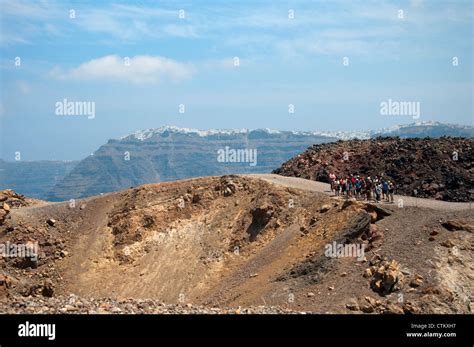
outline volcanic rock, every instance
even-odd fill
[[[334,173],[339,177],[347,177],[353,174],[368,176],[382,175],[395,183],[397,194],[451,201],[462,201],[466,202],[472,200],[471,193],[474,187],[474,176],[472,170],[472,164],[474,160],[474,138],[423,138],[403,139],[395,137],[386,137],[367,140],[360,140],[340,141],[324,144],[318,144],[314,145],[302,153],[286,162],[273,172],[280,175],[306,178],[329,183],[329,174]],[[458,155],[453,157],[453,151]],[[349,159],[343,161],[344,156]]]

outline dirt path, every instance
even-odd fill
[[[258,178],[282,186],[305,190],[325,193],[329,195],[334,196],[331,192],[329,184],[295,177],[290,177],[273,174],[252,174],[247,176]],[[430,208],[431,209],[447,211],[457,211],[470,209],[472,208],[471,203],[463,203],[451,202],[411,197],[407,196],[395,195],[394,197],[396,205],[400,200],[403,202],[403,206],[418,207]]]

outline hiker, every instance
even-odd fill
[[[334,173],[330,173],[329,177],[331,189],[331,192],[333,192],[335,188],[334,186],[334,182],[336,179],[336,175]]]
[[[382,182],[382,199],[388,202],[389,200],[388,192],[389,186],[388,181],[384,179]]]
[[[379,182],[378,181],[375,185],[376,202],[380,202],[382,191],[382,184]]]
[[[336,178],[334,182],[334,186],[335,192],[336,195],[340,195],[339,194],[340,189],[339,180]]]
[[[366,194],[366,181],[364,176],[362,176],[361,181],[361,195],[360,197],[362,201],[365,198]]]
[[[357,178],[355,182],[355,195],[356,199],[360,199],[361,197],[362,181],[360,178]]]
[[[340,182],[341,194],[344,195],[346,188],[346,183],[345,179],[341,177]]]
[[[355,174],[353,174],[351,178],[352,188],[351,195],[355,197],[356,195],[356,183],[357,179]]]
[[[389,198],[389,202],[394,203],[394,194],[395,186],[392,181],[389,181],[388,184],[388,190]]]
[[[373,187],[373,184],[370,176],[368,176],[366,181],[366,190],[365,188],[366,193],[366,197],[367,201],[370,201],[371,199],[371,191]]]
[[[329,176],[331,183],[331,191],[334,191],[335,196],[343,196],[347,198],[354,198],[357,200],[363,200],[381,202],[382,200],[386,202],[393,203],[394,199],[395,184],[382,174],[376,175],[372,178],[371,176],[360,176],[355,173],[345,176],[336,176],[333,172]]]

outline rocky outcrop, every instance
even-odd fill
[[[369,140],[360,140],[340,141],[327,144],[317,144],[283,164],[275,173],[286,176],[293,176],[325,182],[329,182],[329,175],[332,171],[338,176],[348,176],[352,174],[367,176],[383,175],[395,183],[398,194],[450,201],[472,201],[472,191],[474,187],[474,169],[471,165],[474,161],[474,139],[470,138],[409,139],[391,138],[377,138]]]
[[[361,211],[358,213],[348,221],[344,229],[344,235],[348,241],[356,238],[369,231],[371,219],[370,215],[365,211]]]
[[[451,231],[464,230],[473,233],[474,231],[474,219],[451,219],[441,223],[444,228]]]
[[[10,189],[6,189],[1,191],[0,192],[0,207],[2,204],[5,210],[9,210],[11,208],[17,208],[31,206],[40,204],[44,203],[43,201],[29,198],[26,197],[22,194],[20,194]]]
[[[365,275],[371,278],[370,283],[371,288],[382,295],[385,295],[390,293],[401,289],[404,283],[404,276],[400,270],[400,266],[398,262],[394,260],[389,261],[387,260],[381,261],[378,259],[371,262],[373,264],[370,268],[366,269]]]
[[[41,204],[44,203],[43,201],[34,199],[27,198],[23,195],[17,193],[10,189],[0,191],[0,226],[2,225],[12,209]]]

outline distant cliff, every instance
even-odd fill
[[[61,181],[51,191],[45,198],[53,201],[84,197],[118,190],[141,184],[202,176],[221,175],[232,173],[255,173],[270,172],[282,163],[312,144],[333,141],[337,138],[311,133],[303,133],[284,131],[274,131],[266,129],[254,130],[210,130],[204,131],[171,127],[140,131],[119,140],[110,140],[92,155],[83,160]]]
[[[47,161],[17,162],[0,161],[0,189],[10,188],[23,194],[36,198],[55,201],[88,196],[148,183],[211,175],[222,175],[232,173],[266,173],[280,167],[282,163],[313,145],[343,139],[368,139],[380,136],[398,136],[402,138],[415,138],[451,136],[473,138],[474,128],[470,126],[447,124],[429,121],[397,126],[380,130],[362,131],[328,131],[316,132],[279,131],[267,129],[252,130],[240,129],[227,130],[217,129],[203,130],[180,128],[170,126],[153,129],[142,130],[117,140],[110,140],[92,155],[79,162]]]

